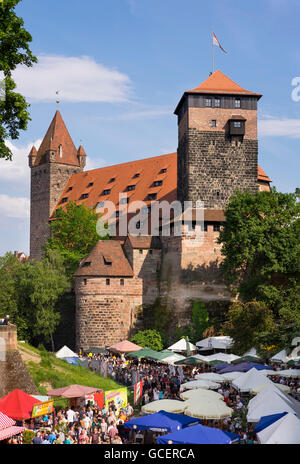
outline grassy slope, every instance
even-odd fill
[[[41,395],[47,395],[47,391],[50,389],[54,389],[74,384],[84,385],[94,387],[98,387],[106,391],[123,387],[109,378],[103,378],[100,375],[82,367],[70,365],[67,362],[57,359],[54,354],[34,348],[27,344],[22,343],[18,345],[19,350],[30,374],[38,390]],[[63,402],[54,401],[58,404],[64,405]]]

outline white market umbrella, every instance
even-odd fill
[[[224,399],[223,395],[219,393],[209,390],[199,389],[195,389],[197,390],[188,390],[181,393],[180,392],[180,397],[185,401],[192,400],[196,400],[199,402],[204,402],[208,401],[213,402],[220,400],[223,401]]]
[[[188,407],[185,409],[184,414],[189,416],[194,417],[201,419],[214,420],[219,420],[227,417],[231,417],[233,410],[226,405],[225,402],[221,401],[209,402],[210,401],[200,403],[196,400],[187,400]]]
[[[260,444],[300,444],[300,420],[293,413],[289,413],[272,424],[268,427],[257,433],[258,440]]]
[[[260,385],[253,388],[249,391],[253,394],[257,394],[260,393],[269,387],[269,384],[265,383],[265,384]],[[272,383],[281,391],[287,393],[289,393],[291,390],[289,386],[284,385],[277,383]]]
[[[187,348],[187,343],[185,339],[181,339],[176,343],[169,347],[168,350],[176,352],[186,352]],[[190,351],[193,352],[193,351],[197,351],[197,347],[191,343],[189,342],[188,341]]]
[[[277,375],[277,371],[265,369],[263,369],[259,371],[260,373],[264,375],[269,376]]]
[[[266,384],[267,384],[271,385],[272,383],[270,379],[269,379],[264,375],[260,373],[261,372],[254,368],[252,368],[243,376],[238,378],[232,382],[233,387],[240,391],[241,392],[249,392],[254,388],[261,385]]]
[[[226,349],[230,348],[233,344],[233,340],[231,337],[227,336],[219,336],[217,337],[210,337],[202,340],[196,343],[196,346],[203,348],[212,349]]]
[[[195,381],[190,381],[183,384],[181,384],[180,389],[183,390],[190,390],[202,388],[203,389],[216,389],[220,387],[220,384],[206,380],[193,380]]]
[[[146,414],[151,414],[156,413],[162,410],[167,412],[180,414],[183,413],[187,406],[186,402],[175,400],[169,399],[165,399],[163,400],[159,400],[149,403],[141,407],[142,412]]]
[[[292,378],[300,378],[300,369],[286,369],[288,370],[284,370],[276,372],[276,375],[283,377]]]
[[[210,372],[206,373],[203,373],[195,375],[195,379],[198,380],[207,380],[213,382],[222,383],[225,381],[222,375]]]
[[[79,356],[66,346],[63,346],[56,354],[55,356],[58,358],[67,358],[76,357],[78,358]]]
[[[234,371],[236,372],[230,372],[222,374],[220,374],[224,379],[224,381],[231,382],[239,378],[244,376],[246,374],[242,372],[238,372]]]

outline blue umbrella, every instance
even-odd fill
[[[260,421],[257,424],[254,430],[255,433],[257,433],[261,431],[269,426],[287,414],[289,413],[285,412],[282,412],[284,413],[275,414],[261,417]]]
[[[162,436],[157,438],[157,443],[162,444],[229,444],[240,441],[240,437],[239,435],[227,432],[217,429],[204,426],[200,424],[195,426],[183,429],[174,433]]]
[[[217,370],[218,371],[219,371],[228,367],[232,367],[231,365],[225,362],[220,364],[219,364],[215,366],[212,367]]]
[[[60,358],[63,360],[72,365],[79,365],[80,363],[79,364],[79,359],[76,357],[67,357],[65,358]]]
[[[140,430],[151,430],[151,431],[164,433],[165,432],[171,432],[180,430],[186,427],[189,427],[193,425],[200,424],[200,420],[189,416],[171,413],[162,410],[157,413],[133,419],[131,421],[124,423],[125,427],[129,429]]]

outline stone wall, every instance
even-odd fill
[[[50,236],[49,223],[49,219],[65,187],[71,176],[75,173],[81,172],[83,168],[78,166],[74,166],[57,163],[52,161],[51,152],[47,158],[47,162],[40,165],[31,167],[31,199],[30,203],[31,207],[30,218],[30,258],[39,260],[42,255],[42,246],[44,246]]]
[[[237,190],[256,192],[258,188],[257,183],[258,161],[258,140],[245,139],[241,142],[235,139],[226,138],[223,132],[216,131],[212,132],[202,131],[190,127],[179,143],[178,153],[178,198],[182,201],[192,201],[194,206],[196,201],[203,200],[205,208],[224,209],[233,193]]]
[[[110,285],[106,285],[106,278],[100,277],[93,277],[89,278],[76,278],[76,347],[85,349],[93,347],[105,347],[130,337],[131,331],[136,319],[137,309],[143,304],[143,286],[142,281],[139,277],[129,278],[110,278]],[[124,285],[120,285],[120,279],[124,279]]]

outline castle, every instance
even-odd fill
[[[86,163],[86,154],[82,146],[76,148],[58,110],[38,151],[33,147],[29,155],[29,164],[31,171],[30,258],[41,259],[42,248],[49,236],[48,222],[55,210],[71,201],[85,203],[87,207],[101,207],[107,199],[117,206],[112,220],[118,226],[125,211],[136,201],[144,201],[146,208],[145,215],[149,214],[153,205],[163,201],[171,203],[177,199],[183,206],[188,200],[192,206],[190,221],[181,225],[180,234],[174,234],[174,218],[170,220],[171,235],[154,236],[143,231],[139,220],[140,233],[116,237],[112,240],[100,240],[87,257],[83,259],[75,275],[76,309],[76,346],[84,348],[95,346],[107,346],[129,337],[134,327],[138,325],[144,308],[152,306],[157,299],[171,306],[174,324],[188,325],[192,301],[202,301],[219,306],[228,303],[231,297],[223,282],[218,268],[221,260],[221,246],[217,242],[221,225],[225,222],[224,210],[232,194],[238,189],[244,191],[270,190],[270,180],[258,164],[257,105],[262,95],[244,89],[218,70],[198,87],[184,93],[175,111],[178,121],[178,152],[88,171],[84,171]],[[199,199],[204,203],[204,221],[200,224],[195,214],[196,203]],[[199,227],[203,227],[201,239],[199,241]],[[127,194],[123,201],[119,194]]]

